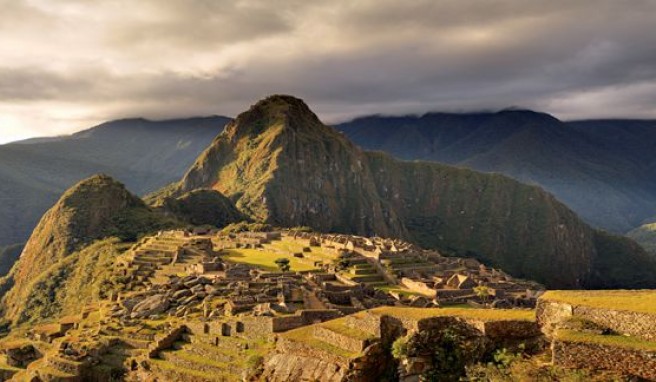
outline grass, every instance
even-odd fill
[[[283,334],[283,337],[291,341],[303,343],[309,346],[322,350],[340,357],[351,358],[358,356],[358,353],[352,352],[332,345],[314,338],[313,333],[314,328],[311,326],[308,326],[292,330]]]
[[[454,316],[485,321],[510,320],[531,321],[535,321],[535,312],[532,310],[522,310],[514,309],[510,310],[498,309],[453,308],[452,307],[444,308],[420,308],[390,307],[385,306],[371,310],[372,313],[380,315],[387,315],[399,318],[407,318],[419,320],[434,317]]]
[[[286,258],[290,260],[291,271],[302,271],[317,270],[312,261],[305,259],[301,259],[293,257],[292,254],[286,255],[265,250],[249,249],[231,249],[225,251],[224,259],[231,262],[248,264],[269,271],[278,271],[278,268],[275,263],[275,260],[279,258]]]
[[[308,246],[289,238],[284,238],[280,240],[273,241],[265,246],[284,251],[289,252],[290,254],[302,252],[302,249]],[[305,257],[312,259],[312,262],[317,261],[330,262],[337,257],[335,253],[322,247],[311,247],[311,252],[303,252]]]
[[[599,308],[637,312],[651,314],[656,314],[656,291],[640,290],[633,291],[625,290],[566,290],[559,290],[555,291],[549,291],[544,294],[542,298],[547,300],[586,306],[595,308]]]
[[[648,351],[652,352],[656,352],[656,343],[647,341],[634,337],[619,335],[604,335],[572,330],[559,330],[556,335],[557,339],[569,342],[592,343],[600,345],[619,347],[631,349]]]

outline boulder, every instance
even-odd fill
[[[170,302],[168,298],[164,295],[159,294],[157,295],[151,296],[143,300],[133,307],[130,317],[133,318],[142,318],[163,313],[169,308]]]
[[[178,291],[173,294],[173,299],[178,300],[192,295],[193,294],[191,290],[187,289],[183,289]]]

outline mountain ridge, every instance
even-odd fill
[[[639,225],[643,219],[656,213],[656,166],[649,153],[656,147],[656,121],[597,120],[593,121],[563,122],[545,113],[526,111],[502,111],[493,113],[428,113],[421,116],[360,118],[334,126],[364,149],[385,151],[401,159],[413,160],[420,159],[473,168],[480,171],[502,173],[526,183],[538,184],[555,195],[578,213],[590,224],[619,233],[625,232]],[[629,126],[617,126],[626,122]]]

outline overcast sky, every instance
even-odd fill
[[[266,95],[285,92],[305,99],[324,121],[330,123],[365,114],[421,113],[432,110],[451,111],[487,110],[516,106],[547,111],[562,119],[598,117],[656,118],[656,0],[608,1],[455,0],[397,1],[380,0],[280,1],[156,0],[0,0],[0,143],[30,137],[70,133],[109,119],[138,116],[162,118],[218,114],[233,116]]]

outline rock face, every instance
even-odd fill
[[[140,302],[132,308],[131,318],[143,318],[163,313],[168,309],[170,305],[170,301],[165,295],[158,294],[149,297]]]
[[[13,317],[23,304],[31,282],[41,273],[79,249],[98,239],[106,237],[115,237],[126,240],[134,240],[139,233],[160,229],[172,225],[172,221],[161,217],[150,210],[141,199],[133,195],[120,183],[105,175],[96,175],[79,183],[64,193],[60,199],[42,218],[29,240],[10,276],[13,282],[13,287],[3,299],[6,317]]]
[[[594,278],[598,250],[595,244],[595,233],[570,210],[540,188],[524,185],[501,175],[489,175],[438,164],[399,161],[383,154],[362,151],[333,129],[322,124],[302,100],[289,96],[272,96],[259,102],[226,126],[225,130],[199,158],[181,181],[166,188],[153,197],[152,202],[158,204],[197,189],[215,189],[230,198],[240,211],[257,220],[284,226],[308,225],[316,230],[397,237],[413,241],[424,246],[476,257],[503,269],[516,276],[530,278],[556,288],[601,287],[616,274]],[[630,266],[632,270],[656,271],[656,264],[641,258]],[[624,287],[644,287],[652,281],[621,279]]]

